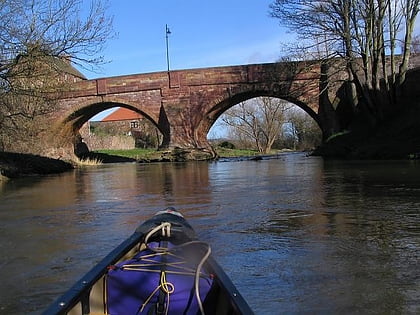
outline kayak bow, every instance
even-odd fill
[[[138,227],[133,234],[112,251],[45,311],[43,315],[62,314],[221,314],[254,314],[247,303],[218,263],[212,258],[210,246],[198,240],[193,229],[179,212],[169,208],[158,213]]]

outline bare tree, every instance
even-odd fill
[[[2,22],[0,29],[0,150],[10,149],[26,151],[12,144],[20,140],[27,151],[33,151],[35,139],[40,139],[40,135],[48,123],[41,118],[53,111],[56,103],[53,96],[69,79],[73,79],[80,74],[72,67],[71,63],[75,63],[84,68],[93,70],[104,61],[99,54],[102,50],[107,39],[112,35],[112,18],[106,16],[106,3],[99,0],[92,0],[88,9],[82,7],[83,2],[79,0],[2,0],[0,4],[0,18]],[[33,135],[32,140],[27,135]]]
[[[293,110],[288,111],[286,121],[288,124],[287,132],[289,133],[292,139],[294,145],[294,149],[312,150],[321,143],[322,136],[321,131],[317,123],[306,113],[302,110],[294,108]]]
[[[105,42],[112,34],[112,18],[106,17],[106,2],[99,0],[92,0],[88,9],[84,14],[83,2],[79,0],[6,0],[0,2],[0,17],[3,23],[0,28],[1,64],[1,71],[7,71],[13,64],[17,55],[27,53],[30,47],[38,46],[42,50],[49,55],[58,57],[65,56],[70,57],[72,61],[84,66],[90,67],[103,61],[102,57],[97,55],[103,50]]]
[[[388,101],[390,105],[398,104],[401,88],[404,83],[412,47],[414,24],[419,11],[420,0],[352,0],[348,1],[340,0],[322,0],[318,1],[304,0],[275,0],[270,7],[272,17],[278,18],[281,23],[296,32],[307,50],[321,47],[327,47],[323,52],[323,58],[330,59],[337,56],[345,60],[345,67],[348,73],[348,81],[351,85],[354,94],[351,98],[354,107],[358,106],[359,99],[374,119],[380,119],[383,114],[384,103]],[[403,41],[402,50],[400,56],[396,56],[397,41]],[[387,94],[387,98],[382,97]]]
[[[244,138],[251,139],[260,153],[269,153],[274,142],[278,137],[281,131],[284,121],[284,113],[293,105],[285,101],[273,98],[266,97],[262,97],[252,100],[254,101],[243,102],[233,107],[224,113],[221,117],[223,122],[232,129],[238,138]]]
[[[420,36],[418,33],[417,35],[413,36],[412,44],[412,48],[411,49],[414,54],[419,54],[420,52]]]

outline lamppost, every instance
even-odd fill
[[[167,68],[168,74],[170,70],[169,55],[169,43],[168,38],[171,33],[171,32],[167,24],[166,25],[165,31],[166,37],[166,54],[167,64]]]

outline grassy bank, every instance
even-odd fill
[[[121,150],[97,150],[93,153],[107,154],[107,155],[123,157],[124,158],[139,160],[152,160],[157,159],[161,156],[161,152],[158,151],[154,149],[145,149],[135,148],[137,149]]]
[[[122,150],[98,150],[93,153],[105,154],[114,156],[118,156],[126,158],[134,159],[140,161],[148,161],[159,160],[162,155],[162,151],[158,151],[154,149],[142,149],[136,148],[138,149]],[[217,154],[221,157],[235,157],[254,156],[259,155],[259,152],[254,150],[229,149],[224,148],[217,148],[216,150]]]
[[[59,160],[49,158],[30,154],[22,154],[6,152],[0,152],[0,182],[4,182],[10,178],[15,178],[24,176],[43,175],[59,173],[78,167],[89,165],[97,165],[103,163],[130,162],[139,161],[143,162],[168,161],[168,151],[159,151],[152,149],[133,149],[129,150],[105,150],[95,151],[85,157],[80,159],[75,165]],[[260,155],[258,151],[252,150],[231,149],[223,148],[217,148],[218,155],[223,158],[238,157],[249,157]]]
[[[241,149],[235,149],[221,148],[219,146],[216,150],[217,154],[221,157],[238,157],[253,156],[260,155],[260,153],[259,152],[255,150]]]

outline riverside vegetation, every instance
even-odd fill
[[[99,150],[94,152],[114,156],[119,156],[133,159],[139,161],[159,161],[162,157],[162,152],[154,149],[145,149],[135,148],[137,149],[123,150]],[[219,157],[231,157],[254,156],[260,154],[258,150],[242,149],[232,149],[217,147],[216,151]]]
[[[0,181],[4,181],[10,178],[15,178],[27,176],[45,175],[59,173],[74,169],[76,167],[92,166],[104,163],[133,162],[143,162],[141,163],[171,161],[168,157],[169,151],[158,151],[154,149],[143,149],[137,148],[128,150],[100,150],[92,152],[87,156],[71,162],[44,157],[36,155],[5,152],[0,152]],[[216,151],[219,157],[234,157],[257,156],[260,154],[257,150],[241,149],[231,149],[218,147]]]
[[[329,125],[323,129],[324,142],[316,153],[325,157],[361,159],[391,159],[418,158],[420,154],[419,92],[417,87],[420,74],[420,35],[414,35],[416,18],[420,10],[420,0],[394,1],[348,1],[328,2],[288,0],[274,0],[270,6],[270,14],[297,36],[296,46],[289,47],[285,60],[318,60],[326,73],[321,83],[323,87],[322,104],[331,118]],[[3,35],[0,40],[4,49],[0,57],[2,65],[0,75],[3,84],[0,90],[0,150],[27,153],[44,154],[47,147],[40,137],[50,125],[47,115],[53,113],[55,100],[51,99],[52,92],[60,92],[63,87],[61,80],[63,73],[44,60],[77,60],[89,68],[99,65],[103,59],[100,55],[108,38],[112,37],[112,18],[108,17],[101,1],[96,1],[85,20],[77,0],[66,1],[66,7],[50,1],[40,0],[28,7],[23,0],[2,2],[0,13],[3,21],[11,21],[0,27]],[[3,152],[0,158],[0,175],[10,177],[34,174],[47,174],[73,168],[73,164],[32,155],[19,155]],[[144,156],[136,153],[134,157],[112,156],[99,152],[94,156],[82,156],[104,162],[141,161],[163,161],[186,157],[190,153],[181,149],[174,153],[163,151]],[[342,96],[328,88],[340,84]],[[50,20],[45,14],[52,16],[63,16],[67,18]],[[339,71],[347,75],[337,77],[333,75]],[[82,56],[93,56],[88,61]],[[337,58],[343,61],[336,65]],[[327,93],[332,92],[334,99]]]

